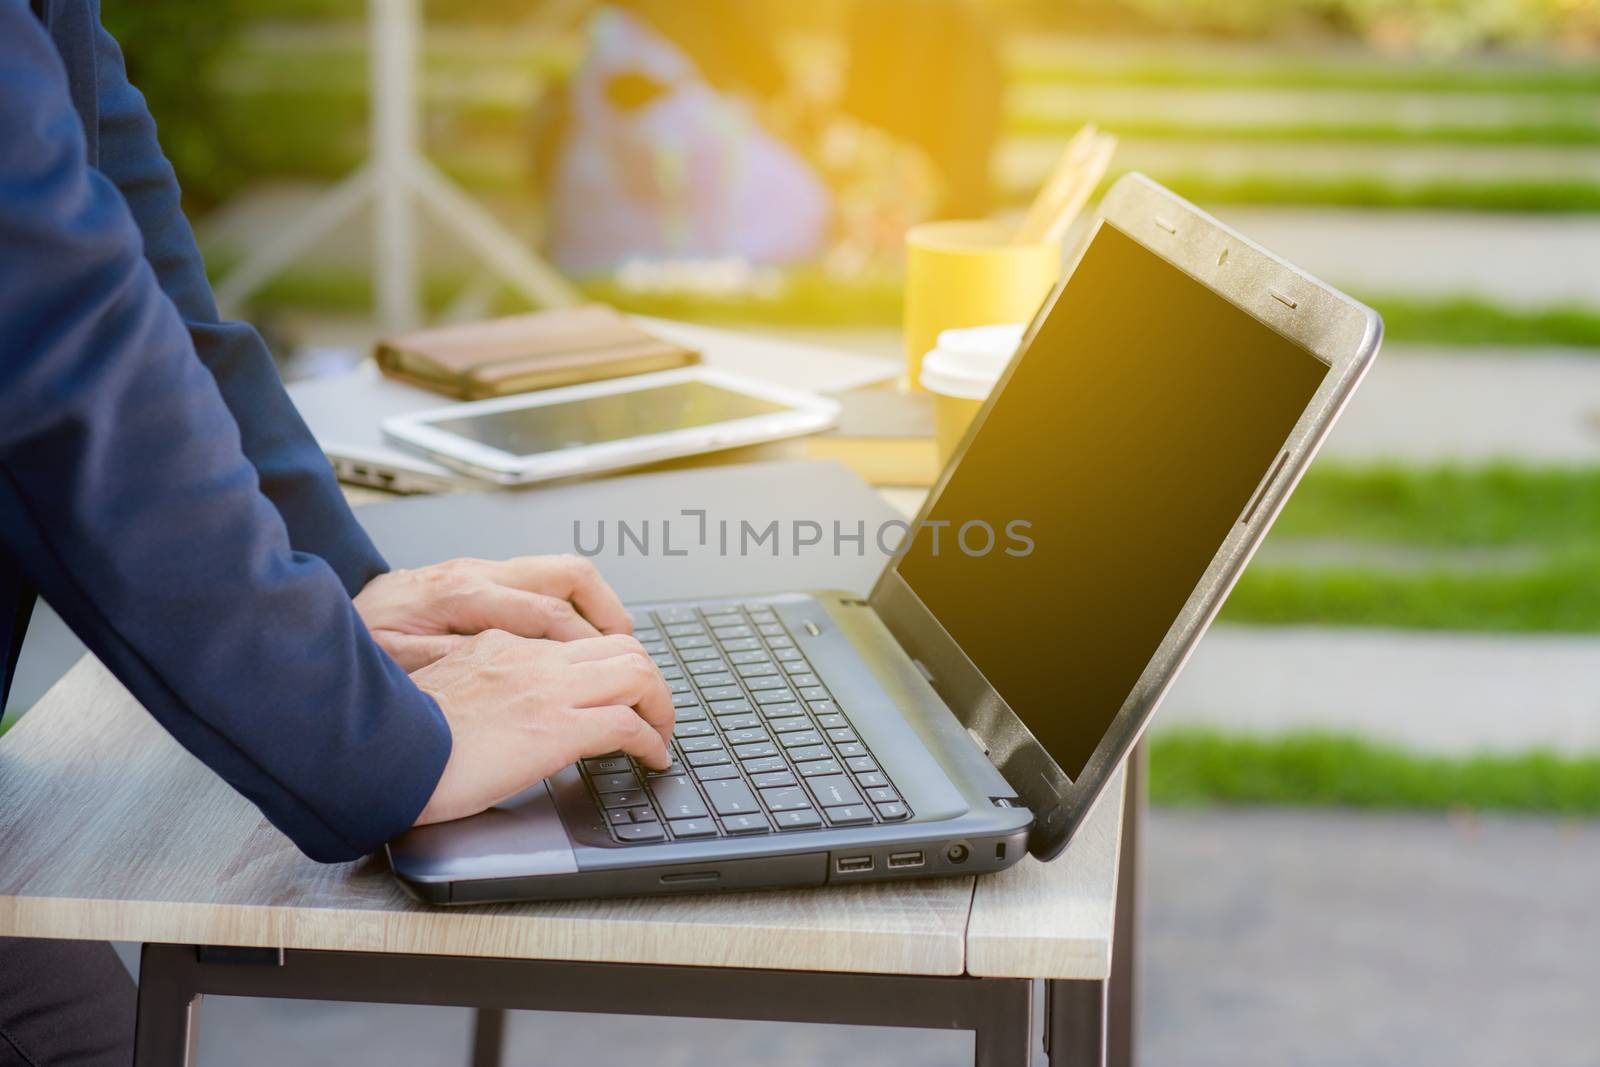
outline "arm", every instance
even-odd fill
[[[351,597],[388,567],[349,510],[323,454],[285,393],[270,355],[257,331],[246,323],[221,321],[192,230],[182,211],[177,179],[158,142],[156,127],[141,94],[128,81],[121,51],[112,36],[100,29],[97,47],[99,169],[125,198],[158,284],[176,307],[192,340],[193,348],[216,381],[221,396],[238,425],[244,453],[256,470],[262,491],[284,519],[293,548],[326,559]]]
[[[253,802],[306,853],[322,861],[355,858],[412,824],[431,796],[451,751],[451,732],[439,710],[370,639],[339,577],[324,560],[296,548],[242,448],[240,431],[214,379],[194,356],[190,335],[141,252],[139,231],[112,183],[86,165],[84,139],[58,58],[23,3],[0,0],[0,550],[6,551],[92,650],[176,738]]]

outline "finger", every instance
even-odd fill
[[[580,614],[600,632],[608,634],[632,634],[632,622],[620,599],[588,560],[576,555],[521,557],[490,565],[490,573],[496,581],[523,590],[562,598],[571,602]]]
[[[389,630],[377,630],[372,635],[376,643],[408,673],[414,672],[439,660],[463,648],[469,639],[462,635],[453,634],[433,635],[417,635]]]
[[[570,663],[611,658],[622,655],[635,654],[647,656],[641,643],[630,635],[605,635],[572,641],[559,645],[559,653]]]
[[[599,631],[576,611],[571,603],[559,597],[534,593],[485,581],[466,594],[456,606],[453,628],[469,632],[497,629],[522,637],[569,641],[599,636]]]
[[[574,706],[591,707],[619,704],[630,706],[665,739],[669,739],[676,719],[670,689],[654,664],[641,655],[631,654],[607,659],[584,661],[571,666],[566,676]]]
[[[616,750],[635,757],[651,769],[664,770],[671,766],[667,741],[629,706],[610,705],[577,711],[582,723],[582,756],[602,755]]]

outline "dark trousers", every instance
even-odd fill
[[[127,1067],[131,1065],[136,1003],[136,986],[108,943],[99,942],[0,938],[0,1067]]]

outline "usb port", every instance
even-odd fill
[[[872,870],[874,865],[873,857],[869,855],[841,857],[836,860],[836,870],[840,873],[852,873]]]
[[[918,851],[891,853],[888,858],[887,864],[888,868],[907,868],[920,867],[925,864],[924,852]]]

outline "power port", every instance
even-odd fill
[[[874,865],[873,857],[869,855],[862,856],[841,857],[836,860],[836,870],[840,873],[858,873],[872,870]]]
[[[953,864],[962,864],[969,858],[970,851],[966,845],[958,843],[952,845],[947,849],[946,856],[947,860]]]

